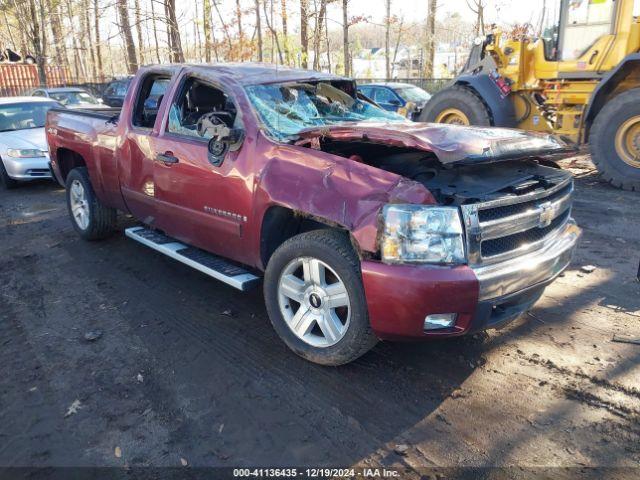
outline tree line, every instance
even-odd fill
[[[436,13],[440,4],[438,0],[423,0],[414,2],[421,8],[415,14],[424,20],[408,22],[394,14],[394,0],[372,0],[384,3],[385,15],[381,24],[375,24],[370,17],[351,11],[350,0],[194,0],[187,9],[173,0],[0,0],[0,45],[33,57],[38,67],[41,83],[45,83],[45,65],[58,65],[68,69],[78,81],[99,81],[118,73],[134,73],[141,64],[194,61],[212,62],[233,61],[263,61],[306,68],[325,69],[351,76],[353,51],[358,48],[352,36],[353,29],[371,27],[385,32],[379,46],[384,49],[387,78],[392,78],[392,66],[404,35],[411,36],[418,28],[423,57],[420,68],[425,79],[433,76],[436,41]],[[335,41],[338,30],[342,41]],[[292,15],[298,25],[292,24]]]

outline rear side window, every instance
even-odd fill
[[[165,76],[151,74],[143,79],[137,96],[132,122],[134,126],[150,129],[154,127],[158,112],[168,86],[170,78]]]
[[[391,90],[384,88],[376,89],[375,96],[375,100],[379,103],[384,103],[388,104],[395,100],[398,103],[400,103],[396,95]]]

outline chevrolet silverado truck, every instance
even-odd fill
[[[553,136],[511,130],[409,122],[359,96],[354,80],[328,74],[248,63],[242,64],[153,66],[142,68],[134,77],[120,113],[56,109],[48,112],[46,127],[52,171],[66,190],[69,214],[76,232],[87,241],[105,238],[117,227],[117,211],[132,215],[140,224],[124,230],[127,237],[242,291],[262,285],[268,315],[278,335],[298,356],[323,365],[341,365],[364,355],[379,339],[402,340],[452,337],[504,325],[529,309],[570,262],[581,233],[571,216],[573,179],[553,161],[572,154],[571,148]]]

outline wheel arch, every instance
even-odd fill
[[[513,102],[508,99],[503,98],[498,88],[487,74],[479,74],[475,75],[463,75],[459,77],[452,84],[462,86],[471,90],[481,99],[488,109],[491,120],[492,126],[500,127],[513,128],[517,127],[515,110]]]
[[[87,164],[83,156],[73,150],[62,147],[57,149],[56,156],[59,174],[61,178],[59,180],[64,184],[66,181],[68,175],[74,168],[83,167],[87,167]]]
[[[588,142],[594,120],[598,114],[609,100],[622,91],[620,88],[624,81],[634,74],[640,77],[640,53],[634,53],[626,56],[617,66],[605,76],[595,89],[590,99],[584,114],[584,130],[583,141]]]
[[[356,241],[345,227],[330,220],[312,215],[304,212],[296,211],[290,208],[275,204],[268,207],[263,216],[260,228],[260,258],[263,270],[267,265],[269,260],[278,247],[286,241],[296,235],[313,230],[328,229],[342,232],[348,235],[356,253],[359,254]]]

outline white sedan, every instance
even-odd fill
[[[26,97],[2,97],[0,101],[0,183],[6,188],[15,187],[19,182],[45,178],[51,178],[48,150],[44,128],[47,111],[53,107],[63,107],[59,103],[48,98]]]

